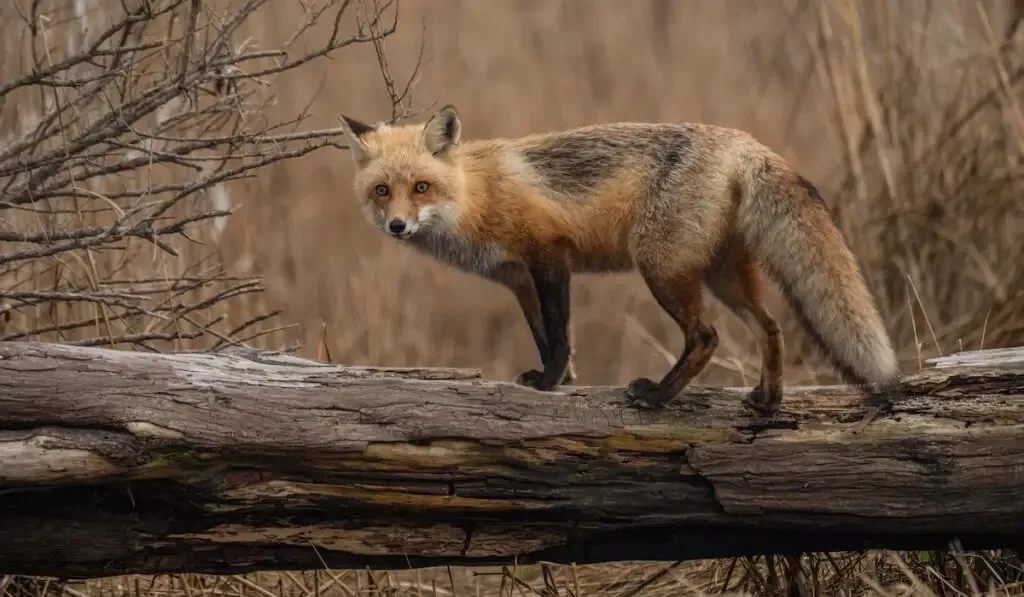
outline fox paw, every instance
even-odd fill
[[[571,364],[567,369],[562,381],[562,385],[572,385],[576,381],[577,377],[574,366]]]
[[[551,391],[554,387],[544,383],[543,376],[544,378],[543,372],[536,370],[529,370],[522,373],[516,378],[515,383],[542,391]]]
[[[631,401],[633,407],[647,409],[657,409],[665,405],[666,400],[660,391],[660,385],[656,382],[648,378],[637,378],[630,382],[626,389],[626,395]]]
[[[762,387],[758,386],[753,389],[742,402],[760,416],[771,417],[778,413],[781,407],[781,396],[778,392],[766,393]]]

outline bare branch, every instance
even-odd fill
[[[6,81],[0,79],[0,109],[15,105],[18,119],[0,119],[0,302],[3,318],[0,340],[54,340],[90,346],[128,344],[152,351],[160,342],[179,349],[182,341],[206,339],[218,351],[291,326],[273,322],[278,313],[253,313],[223,307],[238,297],[264,290],[259,280],[229,276],[220,262],[216,241],[232,208],[229,196],[230,183],[255,176],[261,168],[329,147],[345,149],[342,128],[302,129],[308,113],[278,114],[274,109],[274,79],[354,44],[374,44],[382,70],[388,67],[381,42],[398,28],[397,2],[364,2],[365,13],[353,24],[345,19],[353,0],[306,0],[298,5],[302,17],[279,47],[252,49],[243,40],[246,25],[270,0],[103,0],[88,14],[76,14],[56,0],[16,4],[13,22],[0,23],[0,36],[16,26],[25,30],[23,44],[9,62],[18,65]],[[396,115],[404,114],[420,66],[403,87],[387,71],[384,76]]]

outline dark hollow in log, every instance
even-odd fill
[[[620,388],[568,387],[550,395],[507,383],[486,381],[470,370],[341,367],[268,352],[149,354],[35,343],[0,343],[0,572],[80,578],[130,573],[238,573],[252,570],[490,564],[540,561],[586,563],[642,559],[665,560],[875,548],[940,549],[956,538],[968,549],[1020,546],[1024,525],[1024,350],[962,352],[904,380],[905,393],[889,412],[862,427],[863,395],[852,387],[789,388],[780,416],[756,419],[739,404],[746,390],[693,387],[669,408],[655,413],[629,408]]]

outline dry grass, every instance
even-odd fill
[[[387,41],[388,61],[399,82],[412,73],[422,41],[427,59],[415,95],[417,109],[451,101],[460,107],[466,136],[511,135],[611,120],[704,121],[747,129],[793,161],[821,190],[867,273],[908,370],[929,356],[969,348],[1024,344],[1024,130],[1024,43],[1006,38],[1024,4],[1018,0],[833,1],[663,0],[403,0],[398,33]],[[235,212],[222,231],[212,225],[201,232],[207,249],[176,259],[148,250],[141,257],[55,264],[42,259],[19,271],[0,270],[6,292],[14,288],[46,289],[57,273],[93,280],[177,276],[208,254],[235,276],[262,275],[268,293],[246,297],[224,312],[227,329],[266,311],[282,310],[278,320],[262,322],[264,330],[292,322],[300,327],[268,334],[253,343],[271,347],[300,343],[299,353],[351,363],[481,367],[488,376],[508,379],[536,362],[532,341],[511,298],[501,289],[431,262],[369,231],[349,192],[350,160],[341,150],[326,148],[305,157],[264,167],[257,177],[230,182],[223,189]],[[620,383],[637,375],[659,376],[683,340],[635,276],[577,279],[572,292],[582,383]],[[361,46],[281,74],[273,81],[275,100],[260,107],[267,120],[285,121],[304,111],[308,128],[333,127],[340,111],[365,120],[390,118],[391,109],[372,46]],[[861,593],[912,594],[980,594],[990,583],[1006,594],[1021,594],[1019,571],[1008,565],[971,565],[983,588],[975,590],[956,562],[907,554],[904,570],[882,553],[859,558],[852,572],[831,558],[814,558],[801,567],[813,594]],[[370,572],[322,572],[316,574],[106,580],[72,588],[91,595],[370,595]],[[745,329],[715,305],[722,344],[702,383],[750,384],[757,376],[757,349]],[[574,595],[627,595],[662,566],[557,568],[553,584]],[[502,578],[457,571],[454,587],[446,570],[403,574],[374,573],[378,593],[401,577],[410,584],[394,594],[497,595]],[[723,588],[730,561],[676,566],[636,595],[716,593]],[[276,0],[249,20],[243,31],[260,48],[284,43],[302,16],[290,3]],[[773,311],[786,323],[789,384],[832,379],[777,299]],[[10,305],[5,331],[40,340],[64,339],[55,332],[33,333],[57,321],[88,317],[88,313]],[[766,594],[773,578],[792,578],[781,562],[775,575],[737,564],[728,589]],[[505,594],[550,594],[538,569],[531,568],[523,586],[505,580]],[[0,103],[0,127],[16,126],[31,110]],[[22,66],[10,51],[0,73],[7,78]],[[177,346],[208,346],[219,339],[202,337]],[[19,594],[9,578],[4,592]],[[4,226],[27,226],[4,218]]]
[[[629,11],[613,3],[503,1],[496,4],[454,0],[431,3],[408,0],[402,5],[405,27],[387,44],[395,72],[408,73],[421,37],[420,18],[426,18],[426,69],[416,94],[421,109],[443,100],[460,106],[467,136],[512,135],[607,120],[698,120],[746,128],[790,158],[820,186],[878,292],[889,326],[909,365],[936,352],[1019,343],[1024,339],[1024,263],[1017,226],[1024,215],[1019,71],[1016,93],[1008,93],[1002,79],[1020,66],[1019,45],[1009,52],[1019,60],[996,60],[1005,6],[990,3],[993,41],[987,40],[975,3],[928,1],[897,9],[885,2],[843,2],[819,15],[812,1],[756,6],[740,1],[637,2]],[[335,359],[348,362],[482,367],[487,375],[507,379],[535,363],[534,348],[512,300],[505,291],[416,255],[368,229],[348,192],[351,169],[348,157],[333,151],[267,171],[264,177],[231,189],[237,205],[244,205],[225,230],[223,248],[238,269],[266,274],[272,302],[301,323],[306,354],[314,354],[322,336]],[[638,375],[659,376],[682,338],[635,276],[580,279],[574,286],[573,307],[580,341],[579,370],[584,383],[618,383]],[[325,125],[341,111],[367,120],[389,116],[375,62],[367,50],[323,71],[295,74],[280,108],[311,103]],[[703,381],[710,383],[750,383],[756,374],[756,348],[746,330],[722,311],[723,343]],[[789,325],[790,383],[813,380],[824,370]],[[789,322],[789,312],[778,302],[773,311]]]
[[[141,576],[116,577],[64,584],[53,580],[0,576],[0,597],[238,597],[247,595],[265,597],[526,597],[653,597],[783,595],[810,597],[865,595],[875,597],[936,597],[949,595],[979,597],[1015,597],[1024,594],[1024,572],[1019,559],[924,553],[901,556],[883,551],[868,554],[834,554],[828,556],[776,559],[769,566],[765,560],[727,560],[708,562],[506,567],[462,569],[434,568],[411,571],[325,570],[298,572],[268,572],[234,576],[208,576],[189,574],[157,577]]]

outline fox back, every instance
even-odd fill
[[[679,228],[673,235],[706,235],[705,204],[691,193],[678,192],[688,185],[713,191],[730,183],[719,179],[736,153],[738,131],[695,125],[612,123],[509,139],[500,138],[460,143],[461,126],[455,109],[447,105],[423,125],[371,126],[346,118],[344,122],[356,166],[355,192],[370,222],[377,228],[461,269],[486,276],[504,262],[522,260],[527,253],[556,245],[566,250],[574,271],[608,272],[634,269],[630,248],[661,225]]]

